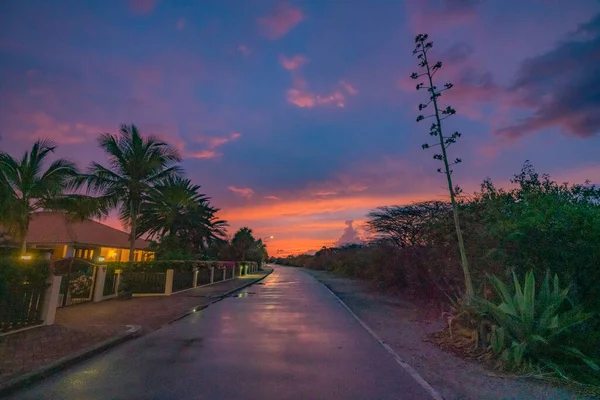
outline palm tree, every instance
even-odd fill
[[[129,261],[134,262],[135,240],[144,233],[138,231],[138,221],[144,199],[148,197],[154,186],[160,184],[163,180],[177,176],[182,172],[181,167],[175,164],[182,160],[177,150],[153,136],[142,137],[135,125],[122,125],[119,134],[115,135],[107,133],[101,135],[99,139],[99,145],[108,156],[109,166],[107,167],[95,162],[91,164],[83,180],[87,185],[89,191],[93,191],[101,196],[109,207],[117,208],[119,212],[119,220],[130,228],[130,248]]]
[[[10,235],[20,240],[22,253],[26,252],[26,238],[32,213],[42,210],[52,208],[60,201],[68,196],[66,192],[74,186],[75,178],[79,175],[76,165],[71,161],[61,158],[52,162],[48,168],[44,170],[45,159],[57,148],[53,142],[47,139],[40,139],[35,142],[30,151],[25,152],[20,159],[16,159],[4,152],[0,152],[0,197],[1,221]]]
[[[241,257],[241,261],[246,261],[247,253],[251,250],[255,243],[255,239],[252,235],[252,230],[246,227],[244,227],[236,232],[232,240],[232,246],[235,250],[238,256]]]
[[[201,186],[192,184],[190,180],[180,177],[172,177],[166,179],[153,187],[149,192],[141,206],[141,214],[139,222],[139,232],[147,232],[150,238],[157,238],[163,241],[167,238],[170,244],[180,244],[187,243],[189,248],[196,252],[223,238],[225,234],[226,221],[219,220],[215,215],[219,210],[211,206],[207,196],[199,192]]]
[[[192,213],[191,216],[191,226],[189,230],[189,235],[191,243],[193,243],[195,249],[199,249],[204,254],[208,253],[210,248],[220,245],[227,242],[226,237],[227,233],[226,228],[228,225],[227,221],[221,220],[215,215],[220,209],[209,206],[203,210],[198,208],[196,216]]]
[[[257,239],[253,244],[250,249],[249,254],[249,259],[256,262],[261,263],[267,259],[268,259],[268,255],[267,248],[265,243],[263,243],[262,239]]]
[[[178,176],[176,177],[170,177],[155,185],[148,193],[141,206],[141,214],[138,228],[139,232],[148,233],[150,238],[162,238],[166,236],[174,236],[181,230],[189,225],[190,214],[197,211],[197,209],[207,208],[208,198],[203,194],[199,193],[200,186],[192,184],[190,180]],[[204,223],[208,224],[207,218],[203,214]]]

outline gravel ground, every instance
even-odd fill
[[[357,315],[430,383],[435,388],[447,399],[592,399],[596,397],[581,396],[565,388],[555,387],[533,379],[500,377],[475,362],[464,360],[452,354],[445,352],[435,345],[427,341],[427,335],[440,330],[443,326],[440,316],[433,317],[430,312],[397,295],[384,294],[371,288],[364,282],[354,279],[341,277],[322,271],[303,270],[326,285],[348,305]]]

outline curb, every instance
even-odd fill
[[[371,336],[375,339],[416,382],[435,400],[445,400],[443,396],[434,388],[409,364],[399,355],[383,340],[355,313],[351,309],[330,287],[311,274],[305,271],[301,271],[312,277],[324,286],[334,297],[352,316]]]
[[[245,288],[255,284],[261,281],[271,274],[275,270],[271,268],[271,270],[263,276],[244,285],[238,288],[231,290],[230,291],[220,295],[210,302],[206,304],[197,306],[190,311],[166,323],[163,327],[169,325],[182,319],[190,315],[206,308],[213,304],[214,304],[220,301],[234,293],[239,291]]]
[[[64,369],[78,362],[88,359],[97,354],[128,340],[136,336],[141,328],[139,325],[127,325],[128,329],[124,332],[116,336],[82,350],[76,353],[64,357],[12,379],[0,385],[0,396],[4,396],[17,390],[27,386],[36,381],[40,380]]]
[[[15,391],[67,368],[72,365],[89,358],[121,343],[140,335],[141,325],[127,325],[128,330],[118,335],[107,340],[91,346],[76,353],[64,357],[14,378],[4,383],[0,384],[0,396],[5,396]],[[230,295],[247,287],[255,284],[264,279],[272,273],[273,269],[261,277],[220,295],[207,304],[196,306],[190,311],[170,321],[157,330],[182,319],[189,315],[206,308]]]

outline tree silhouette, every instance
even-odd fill
[[[442,89],[435,86],[433,78],[442,66],[442,62],[439,61],[432,65],[428,59],[428,55],[433,46],[433,42],[429,41],[427,34],[420,34],[415,37],[415,48],[412,53],[420,60],[419,65],[423,72],[415,72],[411,74],[411,78],[416,80],[425,77],[426,83],[421,82],[416,85],[416,90],[426,89],[429,94],[429,101],[425,103],[420,103],[418,108],[420,112],[431,105],[434,113],[428,115],[422,115],[417,116],[417,122],[433,117],[436,121],[431,125],[429,134],[433,137],[437,137],[438,142],[434,144],[423,144],[421,148],[426,149],[440,145],[441,153],[434,154],[433,158],[443,162],[443,169],[438,167],[437,171],[446,175],[451,202],[462,267],[464,275],[467,301],[471,299],[474,293],[460,224],[456,197],[460,192],[460,188],[453,186],[451,166],[462,162],[461,158],[456,158],[453,162],[449,162],[447,150],[449,146],[455,143],[462,133],[455,132],[449,136],[443,136],[442,121],[456,114],[456,110],[450,106],[441,109],[438,103],[442,93],[452,88],[452,83],[446,83]]]
[[[83,179],[88,184],[88,190],[98,193],[112,207],[118,208],[120,220],[130,227],[130,248],[129,261],[134,262],[135,240],[141,235],[138,231],[138,222],[143,201],[154,186],[160,184],[163,180],[177,176],[182,172],[181,167],[177,164],[181,159],[179,153],[166,143],[153,136],[143,137],[135,125],[122,125],[118,136],[107,133],[100,135],[99,144],[109,158],[109,168],[93,161]]]
[[[225,229],[227,225],[226,221],[219,220],[215,214],[220,210],[211,206],[208,197],[200,192],[200,186],[192,184],[190,180],[182,177],[170,177],[159,183],[150,189],[140,208],[140,216],[138,230],[140,234],[147,233],[149,238],[159,239],[161,243],[177,244],[194,254],[204,251],[208,247],[218,242],[223,241],[226,234]]]
[[[74,182],[78,174],[77,168],[73,162],[62,158],[55,160],[44,170],[46,159],[56,148],[53,142],[48,139],[40,139],[35,142],[30,151],[25,152],[21,158],[14,158],[7,153],[0,151],[0,197],[1,221],[10,235],[18,238],[21,242],[21,252],[26,253],[26,239],[32,214],[38,211],[59,208],[56,203],[65,201],[67,191],[74,186]]]
[[[241,261],[246,261],[248,252],[251,251],[255,243],[255,240],[252,234],[252,230],[246,227],[244,227],[236,232],[231,242],[232,246],[236,253],[237,257],[241,257]]]

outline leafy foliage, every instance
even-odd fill
[[[182,173],[181,167],[177,164],[181,159],[178,152],[166,143],[153,136],[143,137],[135,125],[123,125],[118,135],[106,133],[99,137],[99,146],[103,149],[109,160],[108,168],[93,161],[86,174],[79,181],[87,185],[88,191],[96,193],[106,204],[106,208],[118,208],[120,220],[131,228],[130,241],[130,261],[133,261],[135,240],[145,232],[138,230],[138,221],[140,217],[142,204],[156,185],[160,185],[166,179],[174,178]]]
[[[156,238],[160,241],[157,248],[159,258],[163,259],[167,258],[174,259],[176,255],[185,257],[177,259],[193,258],[205,253],[208,247],[224,241],[226,222],[217,218],[216,213],[220,210],[211,206],[207,196],[199,192],[201,186],[192,184],[189,179],[178,177],[171,177],[160,182],[150,189],[141,206],[141,212],[139,224],[139,231],[148,233],[150,238]]]
[[[26,239],[31,213],[46,209],[62,209],[67,208],[65,204],[60,208],[59,203],[69,200],[67,192],[73,185],[78,173],[77,167],[70,161],[62,158],[54,161],[45,169],[46,160],[54,151],[56,147],[49,139],[40,139],[34,143],[30,151],[26,151],[21,158],[14,158],[6,152],[0,152],[0,221],[9,234],[21,242],[24,253],[26,244]]]
[[[34,284],[40,284],[45,282],[50,275],[49,261],[38,259],[24,261],[16,257],[0,257],[0,299],[7,295],[11,286],[18,285],[27,282]]]
[[[232,247],[236,254],[236,258],[242,261],[246,261],[248,253],[250,252],[255,243],[255,239],[252,234],[252,230],[246,227],[243,227],[236,232],[231,242]]]
[[[562,377],[569,378],[569,369],[575,365],[579,368],[586,367],[600,378],[600,368],[592,358],[583,354],[578,348],[568,344],[569,340],[577,333],[576,329],[587,321],[592,315],[584,313],[580,307],[572,307],[568,297],[569,289],[560,287],[559,277],[555,275],[553,281],[547,272],[538,292],[533,271],[528,271],[522,285],[516,275],[513,273],[513,286],[509,287],[494,275],[489,278],[498,295],[498,301],[491,301],[480,297],[475,299],[474,305],[489,329],[488,342],[494,353],[498,355],[503,367],[515,371],[529,371],[539,368],[550,371]],[[487,325],[487,320],[492,324]]]
[[[501,281],[511,277],[513,272],[522,277],[531,269],[534,276],[543,277],[546,271],[569,285],[569,298],[583,309],[583,314],[592,316],[565,333],[564,344],[576,348],[593,359],[600,360],[600,284],[600,189],[586,182],[580,185],[559,184],[551,180],[549,176],[537,174],[531,163],[526,162],[520,172],[512,178],[512,189],[497,189],[489,178],[483,182],[480,190],[469,197],[461,197],[458,202],[466,249],[472,259],[471,270],[476,297],[490,298],[489,275],[496,275]],[[459,251],[454,244],[455,230],[450,203],[425,202],[406,206],[388,206],[372,210],[366,223],[377,239],[364,246],[322,249],[313,256],[305,255],[276,259],[278,263],[332,271],[342,274],[370,280],[383,286],[392,287],[437,303],[442,307],[449,307],[449,300],[461,297],[463,280]],[[460,308],[453,312],[468,320],[471,327],[480,325],[481,319],[473,303],[470,308],[460,302]],[[579,370],[568,374],[582,379],[586,372]],[[569,305],[565,300],[558,313],[564,312]],[[567,362],[577,366],[576,358],[572,357]],[[481,341],[485,339],[484,331],[479,334]],[[559,367],[566,368],[562,362]]]

